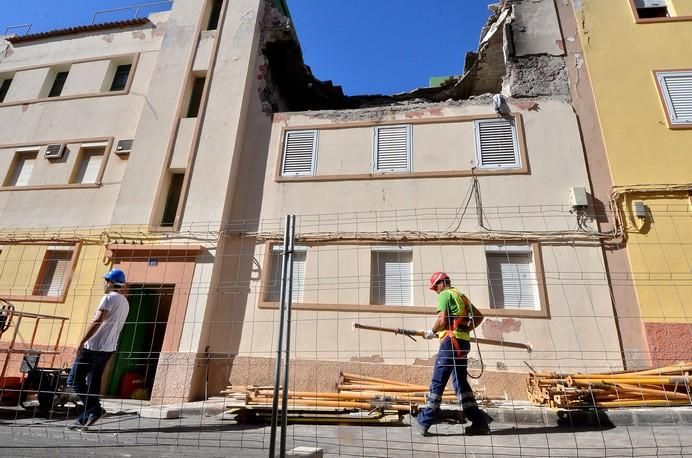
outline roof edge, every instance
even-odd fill
[[[130,28],[145,25],[151,23],[147,17],[94,24],[78,26],[47,31],[20,36],[11,36],[3,38],[12,44],[22,43],[41,40],[49,38],[85,33],[89,32],[116,29]]]

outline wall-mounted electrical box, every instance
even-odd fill
[[[635,201],[634,204],[634,215],[638,218],[643,219],[647,218],[648,214],[647,208],[644,202],[640,201]]]
[[[588,205],[588,201],[586,189],[583,187],[571,187],[570,189],[569,198],[570,206],[575,209],[585,209]]]

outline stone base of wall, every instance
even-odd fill
[[[151,394],[151,405],[168,404],[201,400],[217,395],[226,388],[232,359],[224,354],[162,352],[159,358],[156,375]]]
[[[692,361],[692,323],[644,323],[653,365],[655,367],[670,365],[682,361]]]
[[[319,391],[334,392],[339,381],[341,372],[351,373],[428,386],[432,375],[432,367],[428,365],[394,365],[378,363],[298,360],[290,362],[290,389],[298,391]],[[494,399],[527,400],[526,381],[527,374],[505,371],[492,371],[486,370],[479,380],[470,379],[471,386],[479,395]],[[250,385],[273,386],[274,368],[275,360],[270,358],[235,357],[231,369],[229,382],[233,385]],[[471,368],[471,374],[478,374],[480,370]]]

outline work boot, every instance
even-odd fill
[[[412,425],[414,428],[416,432],[422,436],[428,436],[428,428],[420,424],[417,420],[418,419],[413,419]]]
[[[80,430],[83,432],[85,432],[89,430],[91,426],[92,426],[100,419],[106,414],[106,410],[102,408],[100,408],[96,413],[90,414],[84,424]]]
[[[488,425],[484,423],[473,423],[469,426],[465,427],[465,434],[470,436],[485,435],[490,435],[490,429]]]

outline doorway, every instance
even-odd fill
[[[127,296],[130,306],[128,317],[121,333],[116,353],[113,357],[108,386],[106,391],[109,395],[128,398],[149,399],[154,382],[159,358],[163,344],[172,302],[175,284],[128,284]]]

